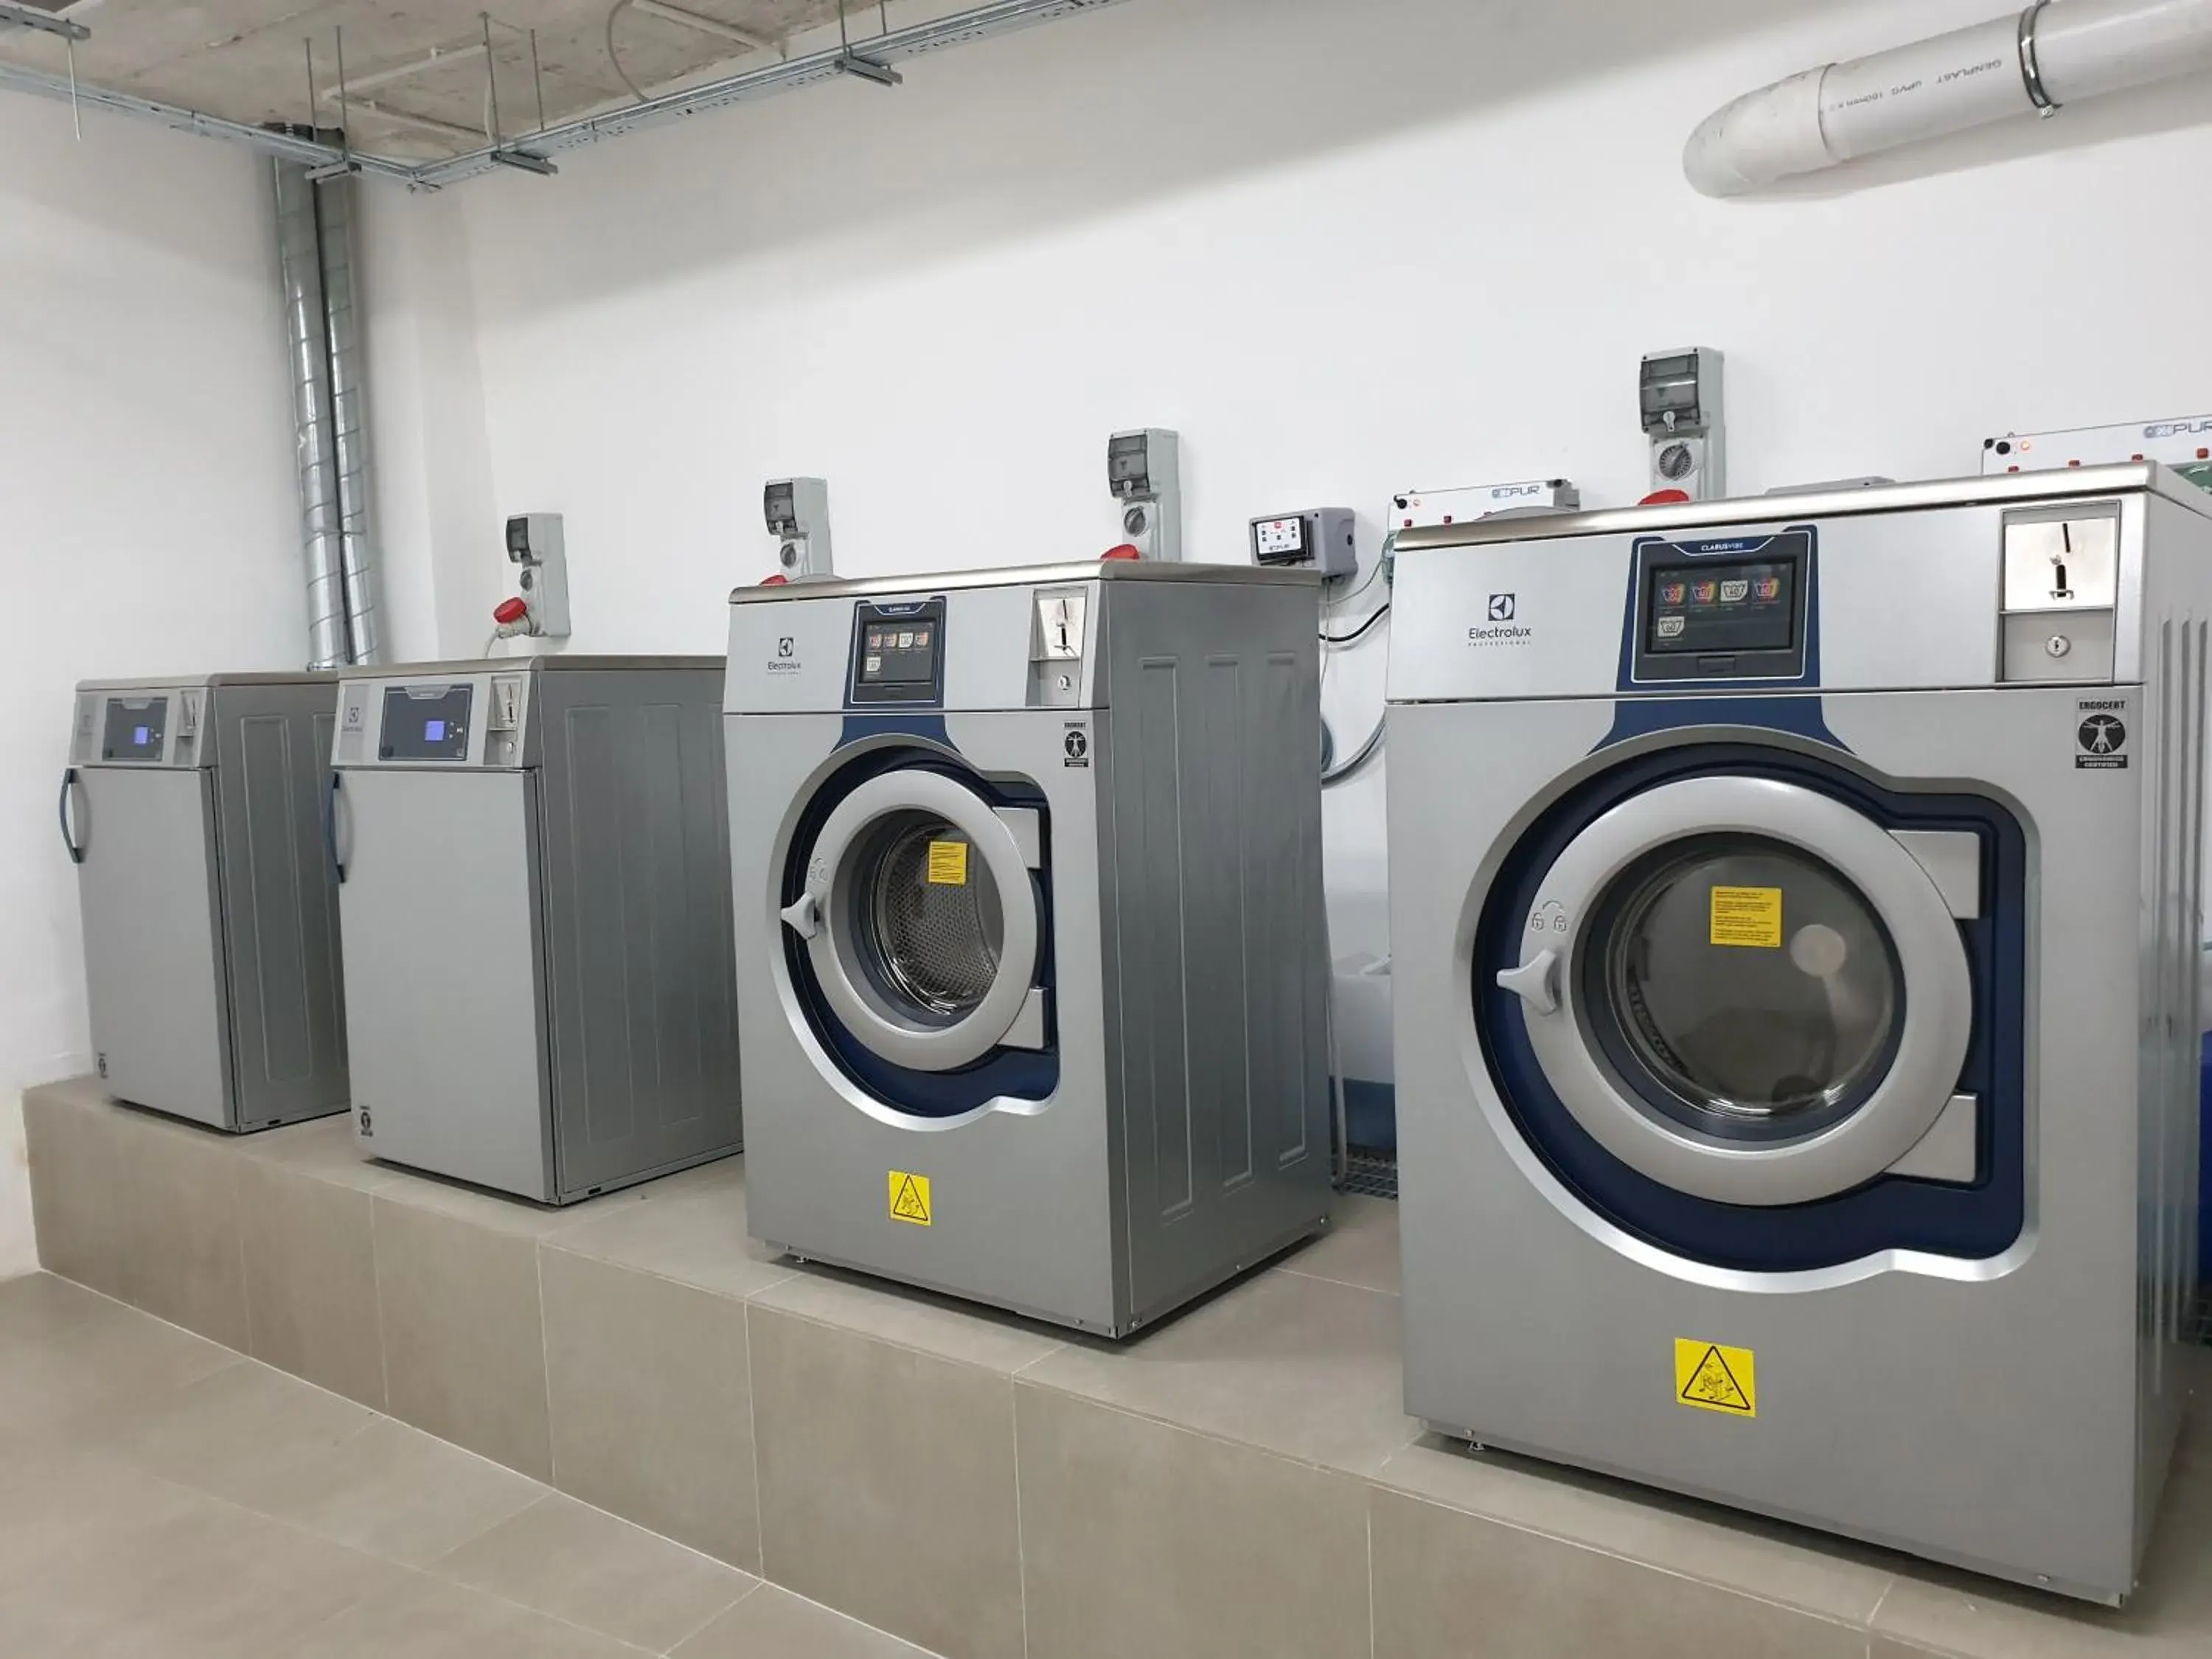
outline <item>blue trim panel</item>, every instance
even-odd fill
[[[826,1002],[805,943],[788,929],[781,929],[787,969],[811,1029],[846,1076],[884,1106],[908,1115],[933,1119],[961,1115],[1000,1097],[1042,1101],[1057,1091],[1060,1069],[1057,1048],[1054,964],[1056,958],[1048,879],[1033,875],[1040,920],[1041,980],[1046,990],[1047,1047],[1042,1051],[1000,1048],[959,1071],[939,1073],[899,1066],[882,1059],[847,1030]],[[993,805],[1028,808],[1039,812],[1048,861],[1049,820],[1046,800],[1037,791],[997,785],[943,755],[915,745],[872,748],[855,757],[817,788],[795,828],[781,884],[780,905],[794,902],[805,885],[807,860],[822,827],[835,806],[864,782],[894,771],[926,769],[951,778]],[[896,715],[850,714],[843,720],[839,750],[888,735],[953,750],[941,714]]]
[[[2008,811],[1981,795],[1899,793],[1817,758],[1753,743],[1692,743],[1626,760],[1571,790],[1524,833],[1492,886],[1477,927],[1474,1010],[1486,1063],[1510,1116],[1547,1167],[1584,1204],[1629,1233],[1677,1256],[1725,1268],[1783,1273],[1832,1267],[1894,1248],[1974,1260],[1999,1255],[2020,1237],[2025,1216],[2025,1068],[2026,850],[2024,833]],[[1529,1041],[1522,1000],[1497,988],[1496,974],[1518,963],[1522,929],[1541,882],[1566,846],[1600,814],[1661,784],[1699,775],[1768,776],[1819,791],[1887,827],[1955,830],[1975,834],[1982,848],[1981,919],[1959,923],[1976,1000],[1960,1089],[1980,1098],[1977,1184],[1964,1188],[1888,1176],[1816,1203],[1774,1207],[1727,1205],[1680,1193],[1628,1167],[1590,1138],[1550,1087]]]
[[[1644,696],[1617,699],[1613,725],[1592,753],[1638,738],[1689,727],[1735,726],[1795,735],[1847,753],[1849,747],[1826,726],[1820,697],[1806,694],[1766,696]]]

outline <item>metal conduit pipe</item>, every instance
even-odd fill
[[[287,365],[295,425],[301,539],[306,570],[310,669],[331,671],[350,661],[341,548],[342,536],[331,393],[331,369],[315,187],[304,164],[280,160],[271,164]]]
[[[383,659],[375,600],[376,556],[371,534],[368,428],[366,407],[366,364],[362,348],[353,227],[356,186],[352,175],[338,175],[314,184],[328,358],[332,441],[345,629],[351,662],[374,665]]]
[[[1739,97],[1705,119],[1687,142],[1683,165],[1690,183],[1708,196],[1730,196],[1844,161],[2017,115],[2053,112],[2069,102],[2212,68],[2212,0],[2034,0],[2022,11],[1870,56],[1813,69]]]

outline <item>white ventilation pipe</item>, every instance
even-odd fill
[[[1808,70],[1740,97],[1707,118],[1687,141],[1683,164],[1691,184],[1707,196],[1730,196],[1866,155],[2034,111],[2050,113],[2069,102],[2212,68],[2212,0],[2034,0],[2025,11],[1870,56]]]

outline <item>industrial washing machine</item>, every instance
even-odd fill
[[[332,677],[302,672],[79,684],[59,808],[61,835],[78,872],[90,1028],[97,1073],[114,1097],[229,1131],[246,1132],[345,1110],[348,1086],[336,899],[320,852],[319,792],[332,744]]]
[[[2081,1596],[2116,1602],[2131,1590],[2177,1431],[2196,1262],[2196,1043],[2212,500],[2158,468],[2136,465],[1462,526],[1401,537],[1389,699],[1390,852],[1409,1412],[1482,1443],[1620,1474]]]
[[[738,590],[733,596],[726,723],[729,775],[746,799],[732,815],[752,1232],[779,1249],[1109,1335],[1123,1335],[1326,1225],[1330,1186],[1314,575],[1252,568],[1113,562],[951,575]]]
[[[356,1140],[364,1154],[550,1204],[566,1203],[739,1151],[740,1121],[719,659],[549,656],[350,672],[341,682],[328,846],[344,925]]]

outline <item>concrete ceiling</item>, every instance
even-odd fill
[[[337,50],[343,41],[348,132],[357,149],[401,161],[434,161],[483,149],[491,127],[482,0],[27,0],[92,31],[74,50],[79,82],[245,124],[339,125]],[[490,9],[490,63],[501,137],[525,142],[541,119],[550,125],[777,58],[793,34],[837,21],[838,0],[505,0]],[[0,60],[61,75],[68,70],[67,49],[58,37],[0,26]],[[873,0],[849,0],[854,46],[881,27]],[[670,15],[674,11],[738,32],[760,46]],[[313,50],[314,93],[311,102],[307,54]]]

